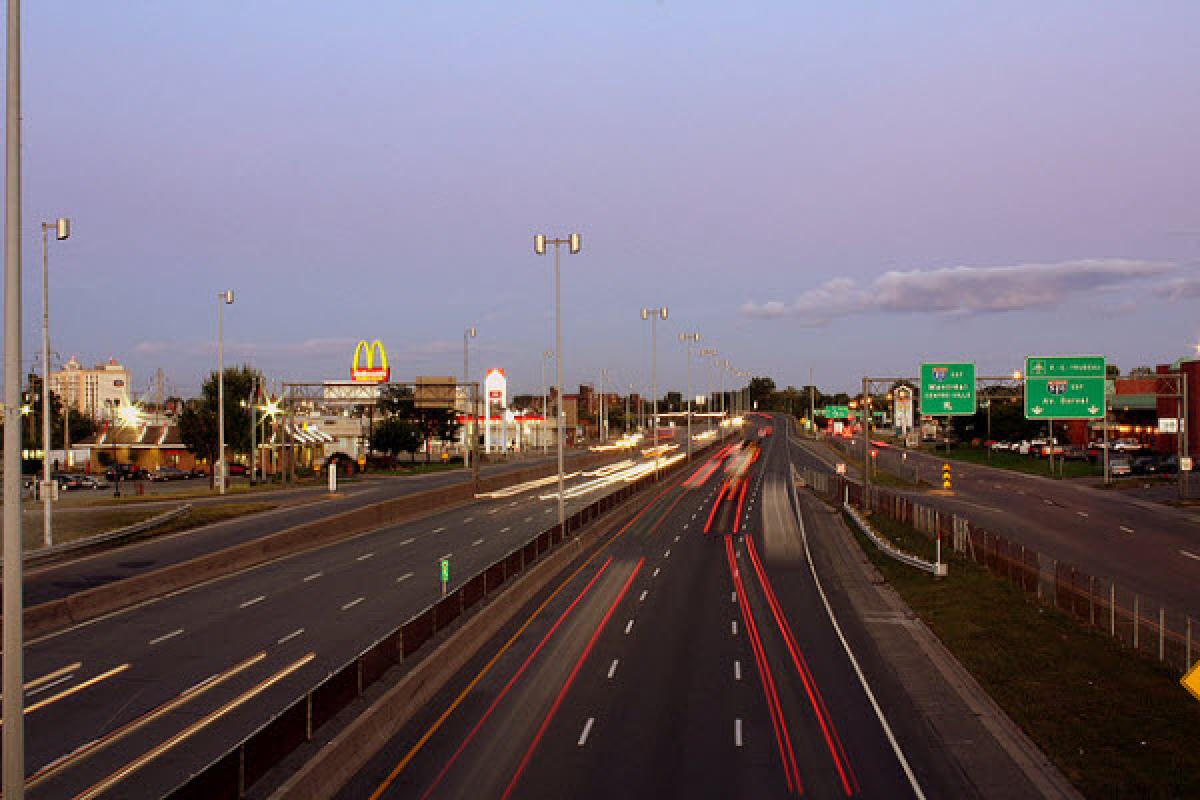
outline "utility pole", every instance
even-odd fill
[[[685,344],[687,354],[686,358],[687,388],[687,439],[686,458],[689,463],[692,457],[692,404],[693,400],[692,393],[691,356],[691,348],[693,343],[698,343],[701,335],[697,332],[679,334],[679,340]]]

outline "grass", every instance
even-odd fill
[[[1004,451],[993,451],[989,463],[987,450],[980,448],[954,446],[948,451],[942,448],[928,452],[937,457],[942,457],[1034,475],[1050,476],[1047,459],[1022,455]],[[1059,467],[1061,463],[1061,477],[1068,478],[1103,476],[1103,467],[1083,461],[1062,461],[1056,457],[1055,462],[1055,477],[1059,477]]]
[[[1200,704],[1179,685],[1179,675],[1155,662],[1134,654],[1107,636],[1088,629],[1058,611],[1041,606],[1006,581],[962,558],[952,558],[949,576],[937,580],[885,557],[856,530],[860,545],[887,580],[1014,721],[1019,724],[1076,787],[1088,798],[1167,798],[1200,797]],[[913,552],[923,554],[931,549],[927,538],[908,527],[876,514],[870,518],[876,530]]]
[[[59,544],[78,540],[135,524],[165,513],[164,509],[119,509],[74,513],[56,510],[53,522],[54,540]],[[172,533],[275,508],[276,504],[257,502],[253,503],[230,503],[215,505],[193,506],[189,514],[171,521],[155,529],[153,535]],[[42,547],[43,528],[43,514],[39,509],[33,512],[26,512],[23,522],[23,537],[27,551]]]
[[[877,464],[871,475],[871,480],[874,485],[895,488],[902,488],[909,489],[919,487],[920,484],[910,479],[891,472]],[[863,468],[863,459],[834,448],[834,452],[839,459],[855,467],[861,472]]]

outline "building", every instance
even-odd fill
[[[112,409],[130,403],[131,373],[113,358],[90,369],[85,369],[73,355],[62,370],[52,372],[50,376],[50,389],[73,411],[98,419],[110,419]]]

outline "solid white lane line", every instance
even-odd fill
[[[1200,555],[1181,549],[1179,552],[1182,555],[1187,558],[1195,560],[1200,561]]]
[[[434,533],[439,533],[444,531],[447,529],[443,526],[441,527],[436,528],[431,532]]]
[[[239,609],[244,609],[254,605],[265,600],[265,595],[261,595],[256,597],[249,600],[243,602],[239,605]]]
[[[1120,525],[1120,530],[1126,533],[1132,534],[1134,531],[1133,529],[1122,525],[1121,527]]]
[[[742,729],[742,721],[739,717],[735,719],[734,734],[734,738],[735,746],[739,748],[743,746]]]
[[[617,669],[619,661],[618,659],[613,659],[613,660],[608,671],[607,677],[609,680],[613,679],[615,673]]]
[[[180,635],[185,631],[182,627],[173,631],[158,637],[149,641],[149,645],[155,645]]]
[[[732,635],[737,635],[738,629],[738,624],[736,620],[731,620],[731,631]]]
[[[344,611],[348,610],[363,602],[365,599],[365,597],[358,597],[358,598],[345,604],[341,608],[341,610]]]
[[[301,628],[277,640],[277,644],[282,644],[294,638],[303,634],[305,630],[304,628]]]
[[[740,662],[739,660],[734,660],[734,675],[736,681],[742,681]]]
[[[648,592],[648,590],[643,590],[639,598],[639,602],[644,602],[647,596]]]
[[[502,528],[501,528],[499,532],[503,533],[507,532],[511,530],[511,527],[507,526]]]
[[[582,747],[584,746],[594,722],[594,718],[589,717],[586,722],[577,743],[577,746]]]
[[[402,582],[414,576],[412,572],[409,572],[397,578],[397,583]]]
[[[657,577],[659,574],[660,570],[661,569],[656,567],[652,576],[653,577]]]
[[[473,546],[479,546],[483,544],[484,540],[483,538],[476,540],[473,542]]]
[[[731,602],[735,604],[736,604],[737,600],[737,598],[736,591],[732,591],[731,594]]]
[[[318,578],[322,576],[324,572],[317,572],[306,576],[303,580],[303,582],[309,582]]]
[[[416,540],[413,538],[409,538],[404,540],[399,544],[402,546],[410,544],[414,542]]]
[[[371,558],[374,556],[374,552],[368,553],[359,556],[356,560],[361,562]]]
[[[634,619],[630,619],[627,623],[625,630],[625,634],[627,635],[630,633],[634,623]]]

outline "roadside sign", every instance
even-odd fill
[[[1179,470],[1185,472],[1189,472],[1193,470],[1194,463],[1192,457],[1182,457],[1180,459]]]
[[[1027,419],[1059,420],[1064,419],[1103,419],[1105,407],[1106,366],[1104,356],[1037,357],[1029,356],[1025,362],[1025,415]]]
[[[836,466],[836,474],[841,475],[846,475],[846,463],[838,463]]]
[[[845,420],[850,418],[850,410],[848,406],[844,405],[836,405],[834,406],[826,406],[823,410],[824,415],[827,419],[834,420]]]
[[[939,363],[921,363],[920,412],[923,416],[966,416],[973,415],[977,412],[976,393],[976,369],[974,363]]]
[[[913,428],[913,391],[909,386],[897,386],[893,393],[893,414],[894,426],[904,435]]]
[[[1186,689],[1198,700],[1200,700],[1200,663],[1196,663],[1184,676],[1181,680],[1181,685]]]
[[[444,558],[440,560],[440,579],[442,583],[448,583],[449,579],[449,572],[450,566],[449,559]]]

